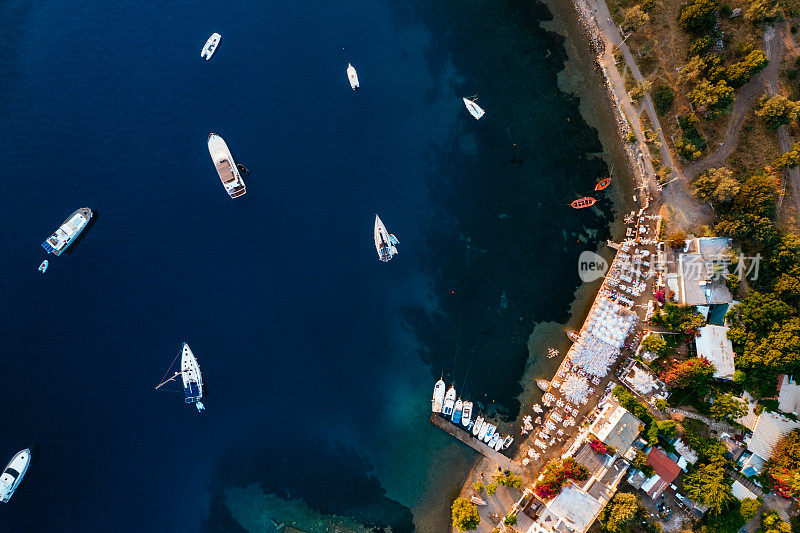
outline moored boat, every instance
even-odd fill
[[[466,428],[470,425],[472,413],[473,403],[469,401],[463,403],[463,408],[461,418],[461,422]]]
[[[489,424],[487,430],[486,434],[483,438],[482,440],[486,443],[488,443],[494,435],[495,434],[496,426],[492,424]]]
[[[246,187],[238,168],[225,141],[220,136],[215,133],[211,133],[208,138],[208,149],[223,186],[231,198],[236,198],[246,194]]]
[[[566,330],[566,332],[565,332],[569,339],[573,342],[577,342],[580,338],[580,334],[578,331],[574,330]]]
[[[502,444],[502,449],[506,449],[512,444],[514,439],[511,435],[507,435]]]
[[[439,413],[442,411],[443,407],[445,392],[445,388],[446,386],[443,380],[440,379],[436,382],[433,393],[432,402],[432,413]]]
[[[544,379],[537,379],[536,382],[537,385],[541,390],[546,392],[549,389],[550,385],[549,381],[548,381]]]
[[[374,226],[374,236],[375,246],[379,256],[379,261],[387,262],[392,259],[392,257],[398,253],[396,246],[399,242],[395,236],[388,233],[385,226],[377,214],[376,214]]]
[[[59,256],[76,240],[86,227],[93,214],[90,208],[80,208],[72,213],[52,235],[46,239],[42,246],[47,252]]]
[[[39,265],[38,270],[44,274],[49,266],[49,262],[48,260],[45,260]]]
[[[485,114],[485,110],[482,109],[475,101],[475,96],[472,100],[465,97],[462,99],[468,111],[472,116],[478,120]]]
[[[455,403],[456,395],[456,390],[452,385],[447,391],[445,396],[442,414],[447,417],[451,417]]]
[[[31,449],[26,449],[17,453],[6,466],[0,477],[0,502],[7,503],[10,499],[20,484],[30,464],[31,458]]]
[[[608,187],[612,181],[613,180],[609,177],[603,179],[599,182],[597,184],[595,187],[595,191],[599,191],[604,189]]]
[[[460,424],[462,414],[463,404],[462,400],[460,398],[456,401],[451,418],[452,422],[456,424]]]
[[[500,439],[500,435],[498,433],[494,433],[487,443],[487,444],[490,448],[494,448],[497,443]]]
[[[201,52],[201,57],[205,58],[208,62],[215,53],[221,38],[221,34],[214,32],[209,38],[206,42]]]
[[[487,422],[489,421],[484,421],[477,435],[478,440],[483,440],[486,436],[491,425]]]
[[[494,451],[499,451],[503,448],[504,438],[498,434],[497,433],[498,438],[497,441],[491,446],[496,450]]]
[[[580,209],[592,206],[596,203],[596,199],[592,197],[585,197],[573,201],[570,205],[575,209]]]
[[[360,86],[358,76],[355,68],[348,62],[348,66],[346,70],[347,74],[351,87],[354,91],[358,90]]]
[[[483,506],[487,505],[487,502],[481,498],[475,495],[472,495],[470,499],[471,503],[472,503],[479,506]]]
[[[478,415],[474,423],[471,431],[473,435],[477,437],[482,429],[482,428],[484,424],[484,420],[482,416]]]

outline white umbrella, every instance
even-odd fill
[[[566,398],[572,402],[576,403],[588,395],[589,386],[587,380],[584,378],[575,376],[571,376],[566,379],[562,386],[562,391]]]

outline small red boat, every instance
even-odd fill
[[[574,201],[569,205],[576,209],[580,209],[592,206],[596,203],[596,199],[592,197],[585,197]]]
[[[611,181],[612,181],[610,177],[608,177],[598,182],[595,188],[595,191],[599,191],[604,189],[610,185]]]

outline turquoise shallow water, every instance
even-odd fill
[[[594,131],[581,120],[575,100],[556,89],[556,75],[566,59],[559,38],[537,27],[546,10],[530,2],[420,2],[256,3],[246,1],[126,5],[5,2],[0,9],[1,114],[6,120],[7,171],[0,211],[7,232],[2,321],[5,326],[0,371],[10,378],[0,392],[0,457],[33,445],[36,459],[14,500],[0,515],[0,531],[236,531],[241,527],[223,504],[226,488],[258,485],[266,494],[304,502],[314,513],[337,514],[398,531],[439,531],[447,525],[447,507],[474,455],[427,423],[431,384],[441,375],[486,410],[511,420],[516,412],[529,335],[537,321],[566,319],[577,279],[577,255],[604,238],[612,204],[603,198],[597,208],[574,213],[566,204],[590,190],[606,165],[586,154],[601,150]],[[207,412],[199,416],[174,396],[151,390],[185,340],[201,362],[208,389]],[[96,210],[94,223],[68,255],[53,259],[45,277],[35,270],[44,255],[38,245],[71,211],[84,205]],[[221,134],[250,173],[246,197],[233,201],[223,194],[204,144],[211,130]],[[378,263],[370,234],[376,211],[400,241],[400,254],[389,264]],[[212,62],[199,59],[200,47],[213,30],[224,36]],[[460,97],[476,94],[488,113],[478,122],[467,114]],[[351,92],[343,70],[349,60],[358,68],[363,89]]]

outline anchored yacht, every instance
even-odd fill
[[[388,262],[392,257],[398,253],[396,246],[399,242],[393,234],[389,234],[378,215],[376,213],[374,228],[374,236],[375,246],[379,256],[379,261]]]
[[[80,208],[72,213],[62,224],[42,245],[46,251],[55,255],[59,256],[73,243],[86,227],[92,216],[92,211],[88,208]]]
[[[219,43],[221,39],[221,34],[214,32],[209,38],[205,44],[201,52],[201,57],[205,58],[208,62],[216,51]]]
[[[246,194],[246,186],[234,161],[227,145],[223,139],[215,133],[211,133],[208,138],[208,148],[211,156],[224,188],[231,198],[236,198]]]
[[[15,492],[22,480],[30,464],[31,458],[31,449],[25,449],[16,454],[7,465],[0,476],[0,502],[7,503]]]
[[[463,101],[469,113],[478,121],[486,112],[476,103],[474,99],[469,99],[464,96]]]
[[[189,347],[188,343],[184,342],[182,346],[180,371],[176,371],[173,376],[163,381],[156,388],[156,390],[160,388],[180,375],[182,377],[182,381],[185,398],[185,403],[194,403],[198,411],[202,411],[205,409],[201,400],[203,396],[203,384],[202,375],[196,358]]]
[[[355,68],[348,62],[347,73],[348,79],[353,90],[356,91],[360,88],[358,76]]]

